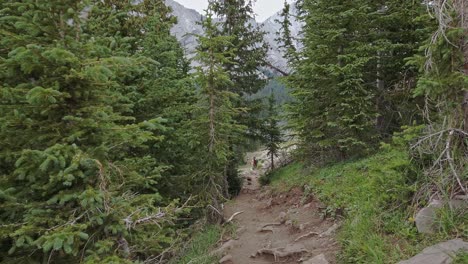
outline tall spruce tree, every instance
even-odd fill
[[[266,65],[266,60],[269,47],[264,40],[265,32],[255,23],[255,13],[253,9],[254,0],[226,0],[224,1],[215,1],[211,2],[212,8],[216,16],[222,21],[220,34],[232,37],[232,44],[236,51],[236,55],[229,59],[234,63],[228,63],[224,65],[225,70],[227,71],[233,83],[229,88],[229,91],[239,94],[240,96],[253,94],[263,88],[266,83],[265,79],[261,77],[260,69]]]
[[[134,116],[136,104],[127,96],[137,88],[130,83],[143,83],[138,73],[155,68],[155,61],[138,54],[142,46],[142,33],[148,17],[139,14],[152,14],[147,1],[136,4],[120,1],[2,1],[0,8],[2,22],[0,28],[0,170],[0,257],[13,263],[68,261],[72,263],[128,263],[158,254],[170,243],[173,233],[166,221],[170,220],[172,212],[158,192],[158,182],[165,167],[148,151],[148,147],[161,142],[162,138],[158,132],[165,129],[160,118]],[[159,226],[149,223],[161,221]]]
[[[283,141],[281,129],[279,126],[279,120],[276,101],[275,99],[275,95],[273,91],[271,91],[271,94],[268,99],[268,108],[266,112],[265,124],[262,133],[263,141],[268,155],[270,159],[270,170],[274,170],[275,168],[274,158],[278,156],[281,147],[280,145]]]
[[[201,132],[200,142],[204,148],[200,148],[201,152],[198,157],[203,163],[197,178],[199,182],[194,186],[201,186],[203,191],[199,194],[203,196],[210,210],[209,218],[210,222],[219,222],[222,218],[221,204],[228,194],[228,181],[226,171],[227,165],[232,154],[230,143],[234,141],[234,137],[242,132],[242,127],[237,124],[235,117],[238,113],[233,103],[238,95],[229,91],[232,82],[229,74],[225,69],[225,65],[234,63],[231,59],[236,51],[231,36],[222,35],[219,31],[219,25],[213,21],[213,14],[210,7],[203,22],[204,36],[198,36],[199,45],[195,59],[201,64],[197,67],[196,80],[200,87],[200,111],[196,126]]]
[[[312,0],[304,2],[303,8],[306,12],[304,34],[302,59],[296,70],[296,74],[291,78],[294,96],[298,99],[293,106],[293,118],[297,129],[306,143],[305,149],[309,152],[310,158],[327,159],[342,159],[358,153],[365,153],[372,141],[374,133],[374,121],[376,117],[374,102],[374,90],[371,84],[364,81],[365,65],[373,58],[369,51],[368,41],[369,19],[367,15],[370,7],[363,1],[351,1],[353,2]]]
[[[235,107],[243,110],[236,118],[237,122],[247,127],[246,131],[243,136],[256,139],[260,139],[259,115],[261,110],[261,100],[247,100],[247,96],[254,94],[265,86],[266,80],[261,71],[267,64],[266,60],[269,47],[264,40],[265,32],[255,23],[255,14],[253,10],[254,1],[250,0],[228,0],[224,1],[214,1],[210,2],[210,7],[214,13],[221,21],[219,34],[222,36],[231,36],[231,45],[235,50],[235,54],[230,54],[229,63],[225,63],[223,67],[232,83],[228,86],[228,91],[239,95],[231,99]],[[231,189],[230,193],[237,193],[240,189],[240,180],[238,177],[237,168],[242,160],[246,138],[236,138],[236,141],[232,141],[228,143],[230,149],[232,154],[229,158],[230,161],[225,169]]]
[[[281,19],[277,19],[274,21],[280,25],[280,30],[276,33],[277,37],[275,40],[278,44],[278,48],[283,51],[285,57],[290,65],[292,65],[297,62],[298,62],[299,58],[298,51],[296,46],[294,37],[292,35],[291,28],[292,24],[291,17],[294,15],[299,16],[299,14],[291,14],[291,4],[285,1],[284,6],[280,14]],[[299,7],[299,2],[295,4]]]
[[[299,54],[299,60],[293,65],[294,73],[289,79],[290,85],[297,100],[292,104],[291,113],[293,123],[303,140],[303,149],[308,159],[322,163],[366,154],[378,140],[390,134],[402,125],[411,123],[417,109],[411,97],[411,90],[415,82],[415,69],[405,65],[405,59],[414,54],[416,48],[424,37],[424,31],[417,30],[419,25],[412,19],[422,12],[423,7],[420,3],[397,0],[379,1],[365,0],[344,2],[340,1],[305,0],[301,4],[301,17],[305,23],[304,30],[303,49]]]

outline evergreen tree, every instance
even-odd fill
[[[417,108],[411,98],[411,90],[415,82],[415,69],[405,65],[405,59],[413,54],[416,47],[424,36],[424,31],[417,31],[419,24],[412,18],[423,12],[422,5],[417,2],[410,3],[400,0],[377,1],[365,0],[344,2],[340,1],[305,0],[301,5],[301,17],[305,24],[304,29],[303,49],[299,54],[299,60],[294,65],[294,74],[288,79],[297,100],[291,105],[291,115],[295,128],[301,136],[306,157],[319,163],[363,155],[369,152],[377,142],[403,125],[412,123]],[[400,114],[394,115],[397,110]]]
[[[280,30],[276,33],[278,37],[274,40],[278,43],[278,48],[283,51],[286,58],[290,64],[296,63],[299,59],[298,51],[295,44],[295,40],[291,33],[290,27],[292,26],[291,19],[292,14],[291,13],[291,5],[285,0],[284,6],[280,14],[282,20],[275,20],[276,23],[280,24]]]
[[[281,147],[280,144],[283,142],[282,135],[278,122],[279,122],[277,107],[275,100],[275,96],[272,91],[268,99],[268,109],[266,114],[266,118],[263,133],[263,139],[268,155],[270,159],[270,169],[274,171],[275,167],[274,158],[277,157]]]
[[[446,197],[453,197],[458,194],[466,195],[468,191],[468,177],[466,167],[468,163],[468,149],[467,144],[468,132],[468,84],[467,80],[468,70],[468,7],[464,1],[452,0],[448,1],[431,1],[431,6],[437,20],[438,28],[433,28],[434,33],[421,48],[421,54],[414,56],[410,62],[420,67],[421,77],[414,91],[416,96],[424,96],[426,100],[425,110],[426,126],[420,140],[413,148],[419,159],[415,159],[423,169],[425,176],[420,192],[426,194],[425,199],[429,200],[436,194]]]
[[[220,34],[232,37],[231,43],[236,51],[236,55],[229,59],[233,62],[223,65],[233,83],[229,88],[229,91],[239,94],[240,96],[253,94],[260,90],[266,83],[265,79],[261,78],[260,69],[266,65],[266,60],[269,47],[264,40],[265,32],[255,25],[255,14],[253,10],[254,1],[250,0],[227,0],[223,1],[214,1],[210,3],[214,13],[222,20]]]
[[[95,263],[124,263],[133,260],[144,260],[147,256],[160,254],[174,236],[168,221],[174,211],[158,192],[158,182],[165,167],[148,151],[148,147],[161,142],[160,131],[165,129],[161,119],[146,116],[138,119],[135,115],[134,103],[127,96],[136,90],[131,82],[142,83],[141,74],[133,75],[154,68],[156,62],[138,54],[141,47],[141,37],[147,17],[129,11],[148,12],[146,1],[136,5],[123,4],[123,1],[26,1],[2,1],[0,8],[2,20],[0,28],[0,139],[0,252],[0,257],[7,261],[18,263],[65,261]],[[151,223],[160,222],[159,226]]]
[[[374,121],[376,117],[374,102],[374,89],[364,80],[365,66],[372,58],[367,45],[368,28],[364,28],[370,23],[367,14],[370,7],[362,1],[343,2],[339,1],[317,1],[305,1],[303,7],[307,14],[305,18],[303,58],[296,69],[296,75],[292,77],[293,94],[298,100],[293,106],[293,117],[297,129],[301,134],[303,141],[313,145],[306,146],[312,157],[318,157],[326,160],[341,159],[360,153],[366,153],[374,134]]]
[[[265,33],[256,25],[255,18],[255,14],[253,10],[254,1],[250,0],[228,0],[224,1],[210,1],[210,7],[214,13],[221,21],[220,25],[219,36],[231,36],[230,43],[236,54],[229,54],[228,63],[223,64],[223,68],[228,75],[232,83],[228,87],[228,91],[238,95],[230,99],[236,108],[243,110],[236,117],[237,122],[247,127],[244,136],[256,140],[260,139],[259,115],[261,111],[261,100],[247,100],[247,96],[254,94],[265,86],[267,80],[263,76],[261,69],[267,65],[266,60],[269,47],[264,40]],[[237,194],[241,186],[237,170],[238,165],[242,162],[243,150],[245,147],[246,138],[233,137],[237,140],[228,143],[230,149],[231,155],[225,169],[226,177],[228,179],[230,187],[230,193]]]
[[[204,30],[204,36],[198,36],[199,45],[195,59],[201,64],[197,67],[196,80],[200,87],[200,115],[196,125],[201,133],[200,143],[206,148],[202,148],[198,158],[203,161],[198,179],[202,181],[194,185],[203,187],[201,194],[205,196],[205,202],[212,209],[208,219],[213,222],[219,222],[222,218],[221,201],[226,198],[228,188],[227,175],[225,171],[232,152],[229,143],[234,141],[234,137],[243,129],[236,122],[234,118],[237,112],[232,102],[238,96],[228,90],[232,83],[229,74],[224,68],[225,64],[233,63],[231,59],[235,51],[232,42],[232,37],[220,34],[218,24],[214,23],[212,10],[208,8],[206,16],[202,23]]]

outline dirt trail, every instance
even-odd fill
[[[334,231],[338,227],[337,223],[323,219],[320,213],[320,203],[312,199],[304,201],[301,189],[294,189],[287,193],[273,196],[267,188],[261,188],[257,181],[263,170],[252,170],[250,164],[240,169],[245,180],[243,189],[240,195],[225,206],[225,218],[227,219],[237,212],[244,212],[235,217],[233,222],[238,226],[238,230],[232,239],[228,241],[220,248],[226,263],[237,264],[274,263],[300,263],[315,264],[336,263],[335,257],[338,247],[334,237]],[[262,152],[250,153],[247,157],[250,161],[253,156],[260,157]]]

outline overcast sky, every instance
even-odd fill
[[[256,18],[258,22],[262,22],[266,19],[282,9],[284,4],[284,0],[257,0],[255,7],[255,11],[258,16]],[[208,4],[208,0],[174,0],[180,3],[186,7],[194,9],[202,13],[206,8]]]

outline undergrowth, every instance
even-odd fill
[[[468,262],[468,253],[460,253],[452,263],[453,264],[467,264]]]
[[[226,225],[210,225],[194,233],[191,238],[178,253],[179,257],[173,259],[168,263],[173,264],[209,264],[218,263],[220,257],[212,254],[211,254],[217,247],[219,242],[227,237],[236,238],[236,231],[238,226],[234,224],[228,224]]]
[[[186,264],[190,263],[203,264],[208,264],[217,263],[218,258],[209,254],[215,247],[217,243],[220,239],[222,235],[223,231],[222,227],[216,225],[212,225],[207,227],[203,230],[193,236],[192,240],[188,243],[182,253],[181,252],[182,257],[177,260],[170,262],[173,264]]]
[[[417,254],[425,247],[440,241],[456,237],[467,238],[467,221],[466,214],[460,215],[452,214],[442,211],[439,221],[440,233],[431,236],[418,234],[414,221],[414,210],[411,206],[412,197],[417,189],[421,175],[415,165],[411,163],[409,156],[405,148],[388,145],[383,145],[379,153],[364,159],[331,165],[327,167],[316,169],[306,169],[301,163],[295,163],[274,172],[262,179],[262,183],[271,185],[272,189],[277,192],[285,192],[294,187],[302,186],[306,194],[311,192],[328,207],[322,212],[329,217],[344,218],[342,227],[338,235],[342,246],[342,251],[339,257],[341,263],[395,263],[401,260],[409,258]],[[467,260],[465,255],[461,260]]]

